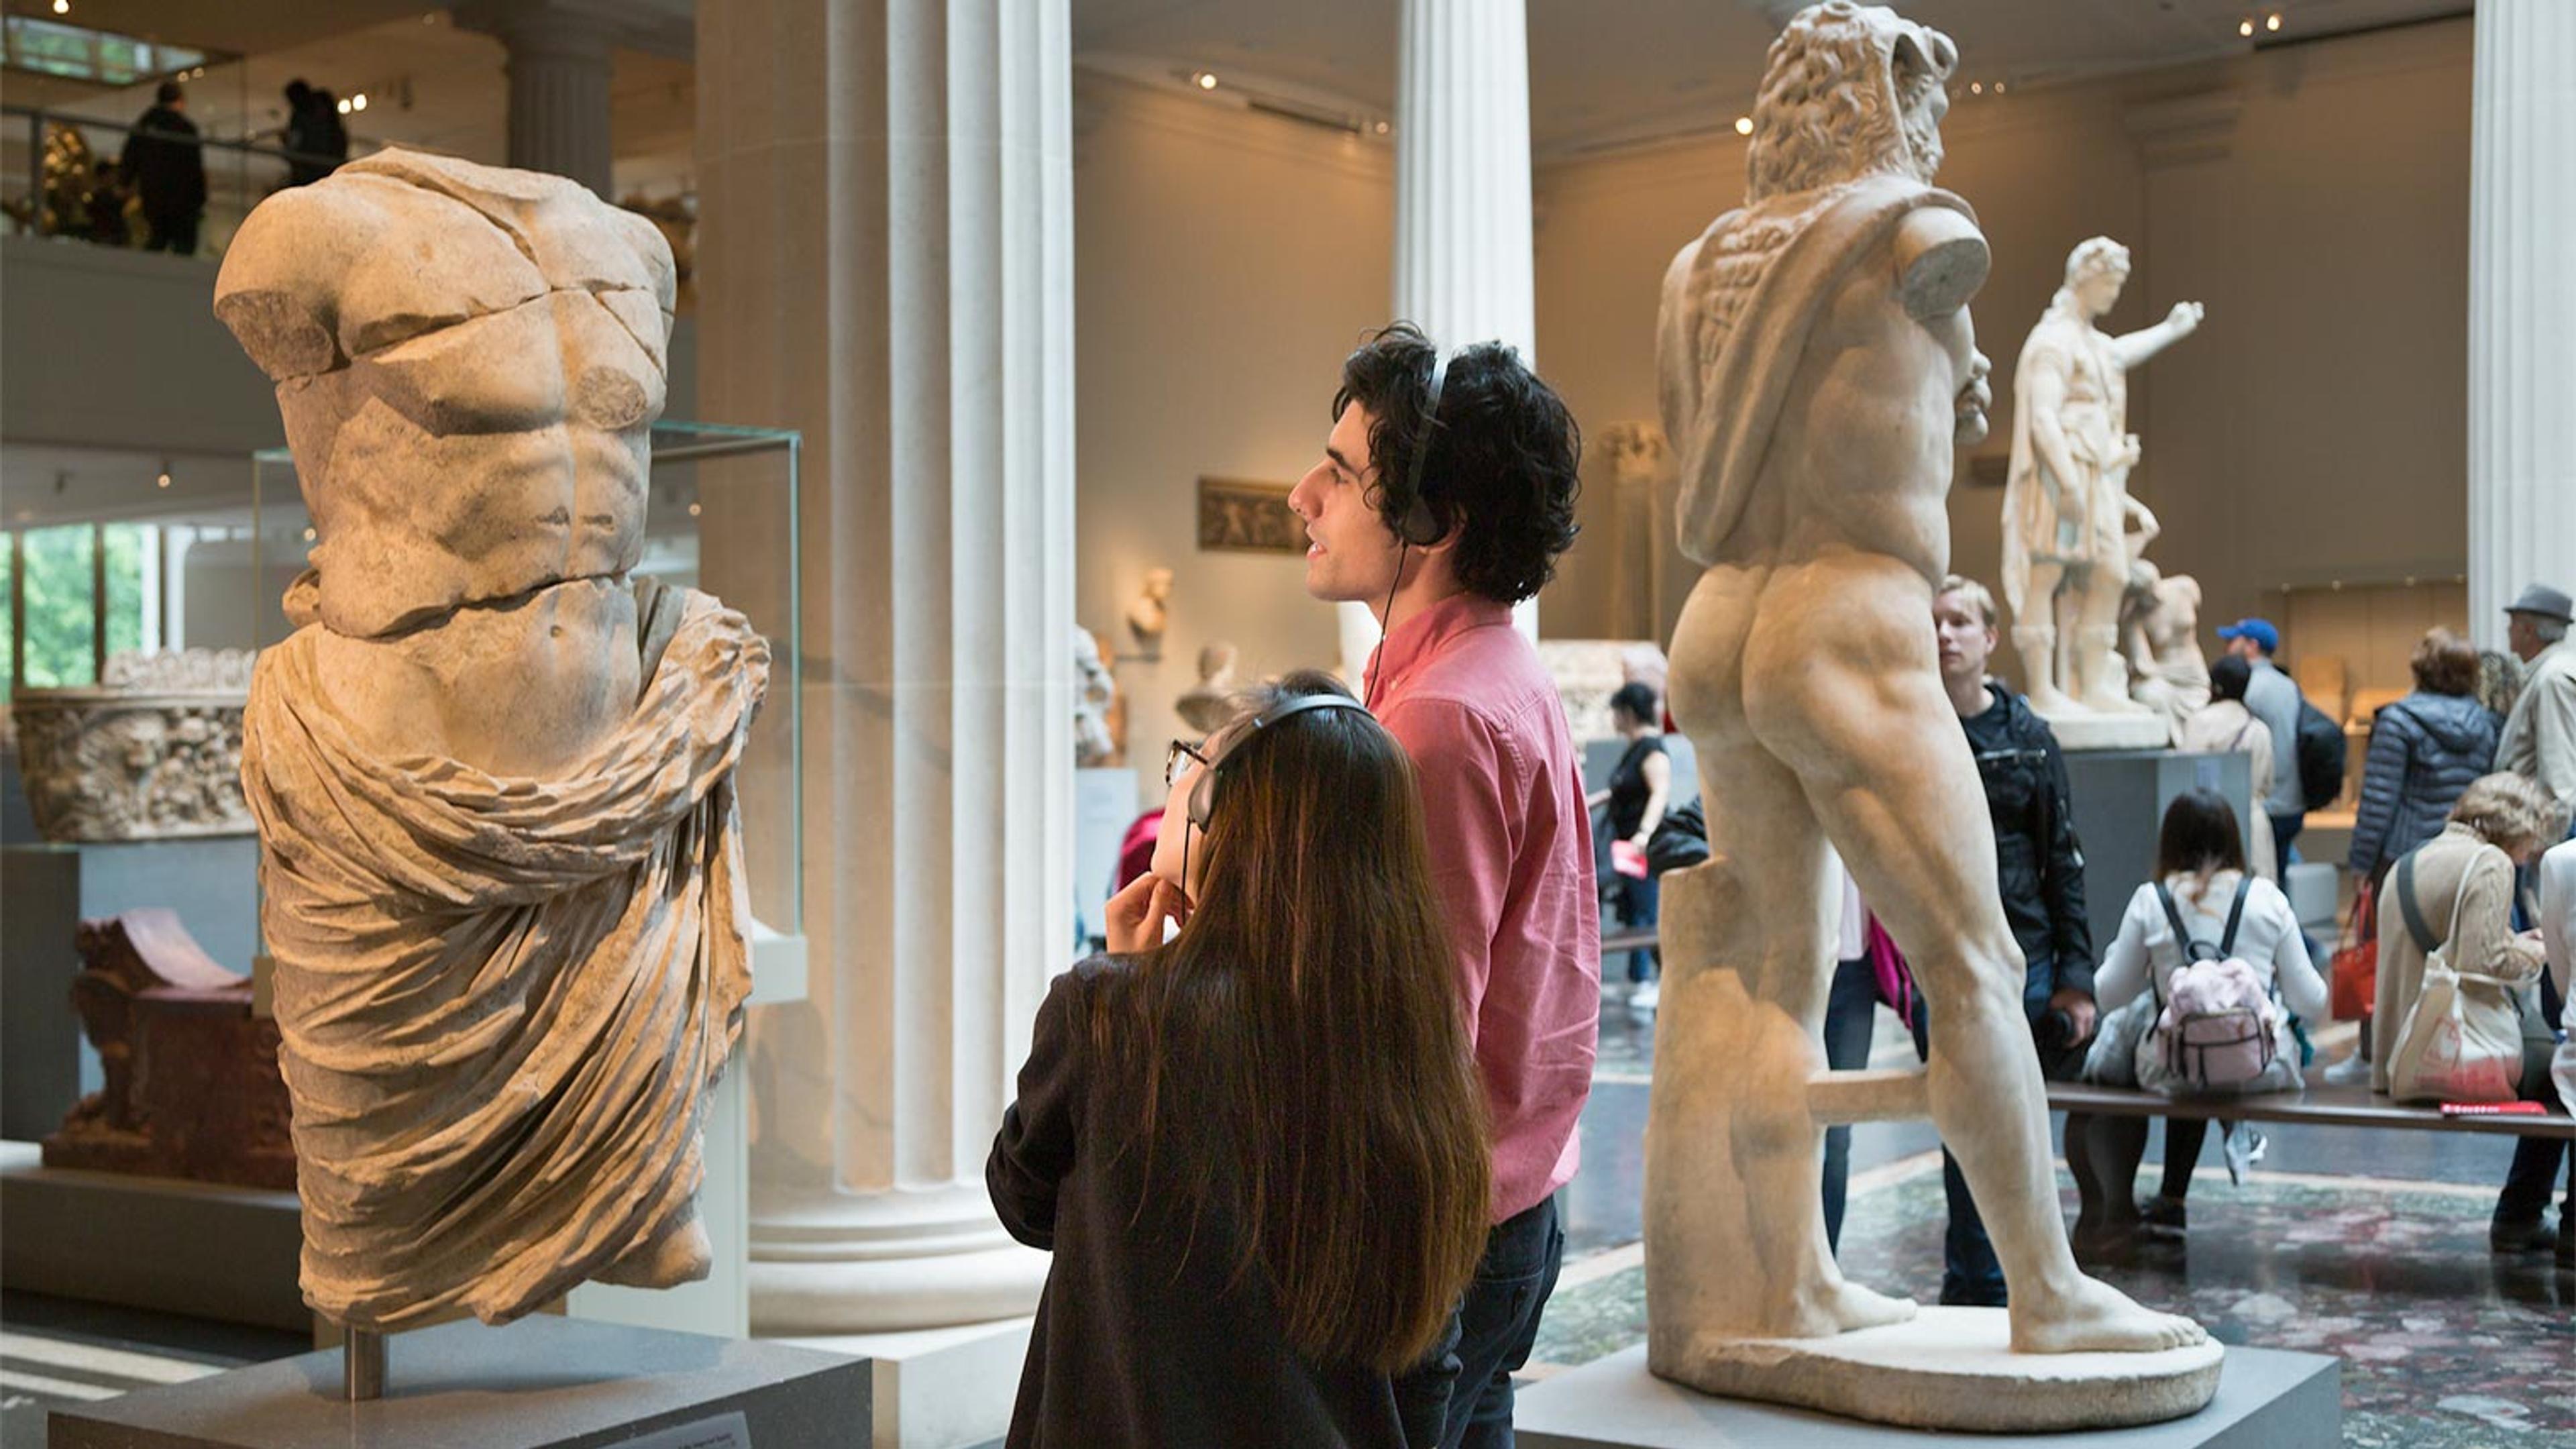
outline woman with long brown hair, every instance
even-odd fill
[[[1110,903],[1110,952],[1058,977],[1038,1013],[1028,1062],[987,1164],[988,1187],[1003,1224],[1022,1242],[1054,1252],[1008,1437],[1010,1446],[1399,1446],[1431,1442],[1441,1425],[1399,1405],[1392,1379],[1433,1352],[1486,1244],[1489,1171],[1485,1115],[1450,969],[1411,766],[1397,743],[1330,676],[1299,672],[1252,696],[1253,711],[1197,747],[1176,744],[1155,867]]]

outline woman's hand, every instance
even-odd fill
[[[1112,896],[1105,909],[1104,933],[1110,953],[1128,954],[1157,947],[1164,942],[1166,921],[1179,924],[1187,920],[1191,905],[1178,888],[1149,871]]]

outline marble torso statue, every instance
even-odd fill
[[[1988,272],[1988,249],[1967,203],[1930,185],[1956,52],[1948,38],[1883,9],[1832,1],[1799,14],[1772,49],[1755,115],[1746,200],[1682,249],[1666,275],[1658,334],[1663,421],[1680,459],[1679,538],[1705,569],[1683,611],[1671,647],[1671,712],[1696,749],[1711,840],[1709,864],[1665,877],[1665,979],[1657,1025],[1657,1056],[1704,1069],[1656,1075],[1650,1102],[1645,1192],[1650,1367],[1696,1387],[1927,1424],[1946,1422],[1869,1375],[1804,1365],[1786,1343],[1905,1323],[1916,1308],[1845,1281],[1824,1242],[1817,1169],[1824,1121],[1932,1115],[1974,1189],[2011,1287],[2010,1344],[2017,1352],[2170,1351],[2204,1341],[2191,1323],[2146,1311],[2075,1269],[2058,1215],[2044,1088],[2020,1008],[2024,964],[1997,900],[1994,845],[1979,776],[1938,677],[1929,618],[1949,549],[1946,506],[1954,449],[1984,436],[1987,388],[1967,306]],[[1840,894],[1836,851],[1911,961],[1931,1006],[1929,1073],[1844,1094],[1825,1074],[1819,1036]],[[2054,1406],[2063,1425],[2103,1411],[2072,1396]]]
[[[2153,563],[2139,558],[2133,565],[2133,582],[2126,602],[2123,625],[2131,671],[2130,696],[2165,717],[2171,738],[2178,746],[2184,722],[2210,701],[2211,684],[2208,664],[2198,642],[2198,617],[2203,592],[2195,579],[2187,575],[2163,576]]]
[[[2032,706],[2053,719],[2081,710],[2123,714],[2146,709],[2129,697],[2127,667],[2119,651],[2120,612],[2135,557],[2129,531],[2142,512],[2129,495],[2128,479],[2142,452],[2127,426],[2127,372],[2197,328],[2203,312],[2198,303],[2181,303],[2158,325],[2116,338],[2095,325],[2116,301],[2131,269],[2126,248],[2098,236],[2078,245],[2067,261],[2065,282],[2025,341],[2014,375],[2014,431],[2004,506],[2002,584]]]
[[[462,1308],[495,1323],[532,1311],[586,1278],[657,1287],[706,1275],[709,1245],[696,1217],[703,1103],[738,1032],[749,987],[745,902],[731,778],[767,680],[768,648],[741,616],[706,596],[630,576],[641,549],[651,423],[661,410],[673,291],[669,250],[653,226],[560,179],[390,149],[262,203],[226,253],[214,308],[275,386],[318,544],[285,603],[297,632],[259,657],[245,720],[243,782],[262,840],[263,930],[272,952],[304,1212],[303,1292],[317,1311],[354,1328],[395,1329]]]

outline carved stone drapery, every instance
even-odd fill
[[[36,825],[49,841],[92,842],[252,833],[239,778],[242,717],[252,656],[245,650],[176,652],[111,657],[102,684],[92,687],[17,690],[12,706],[24,787]]]

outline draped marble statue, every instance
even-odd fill
[[[215,311],[272,379],[319,542],[285,600],[295,633],[259,656],[244,722],[243,782],[262,842],[261,885],[304,1210],[303,1294],[315,1310],[347,1326],[382,1332],[462,1309],[497,1324],[536,1309],[585,1279],[659,1287],[706,1276],[710,1246],[696,1215],[704,1104],[739,1030],[750,985],[746,902],[731,777],[767,682],[769,650],[741,616],[707,596],[630,575],[641,553],[651,423],[663,405],[673,283],[669,249],[655,228],[562,179],[390,149],[261,203],[240,229],[217,280]]]
[[[2105,236],[2081,242],[2068,257],[2063,284],[2025,341],[2014,375],[2014,430],[2005,497],[2001,580],[2031,706],[2053,722],[2085,713],[2146,714],[2151,706],[2132,700],[2119,636],[2123,601],[2130,591],[2137,547],[2129,534],[2141,511],[2128,489],[2128,477],[2142,454],[2137,436],[2127,431],[2127,373],[2196,329],[2204,315],[2201,303],[2177,303],[2162,323],[2114,338],[2096,324],[2116,302],[2131,270],[2128,250]]]
[[[1755,111],[1746,202],[1681,250],[1665,277],[1659,328],[1661,408],[1680,461],[1682,546],[1704,566],[1672,639],[1671,709],[1698,752],[1712,859],[1665,878],[1665,961],[1644,1175],[1649,1364],[1658,1375],[1700,1388],[1939,1428],[2028,1429],[2142,1422],[2194,1411],[2215,1392],[2219,1352],[2192,1322],[2148,1311],[2076,1269],[2058,1213],[2043,1082],[2021,1006],[2023,960],[1999,906],[1993,838],[1978,773],[1937,674],[1930,605],[1948,561],[1946,509],[1954,449],[1984,436],[1987,386],[1966,306],[1988,274],[1988,250],[1968,203],[1933,186],[1953,43],[1884,9],[1834,1],[1801,12],[1772,48]],[[1825,1124],[1929,1114],[1966,1172],[2010,1284],[2011,1310],[1918,1310],[1845,1281],[1826,1245],[1818,1182]],[[1931,1062],[1920,1074],[1829,1074],[1820,1043],[1839,902],[1836,850],[1913,964],[1930,1006]],[[1961,1345],[1991,1339],[1984,1373],[1960,1375]]]

